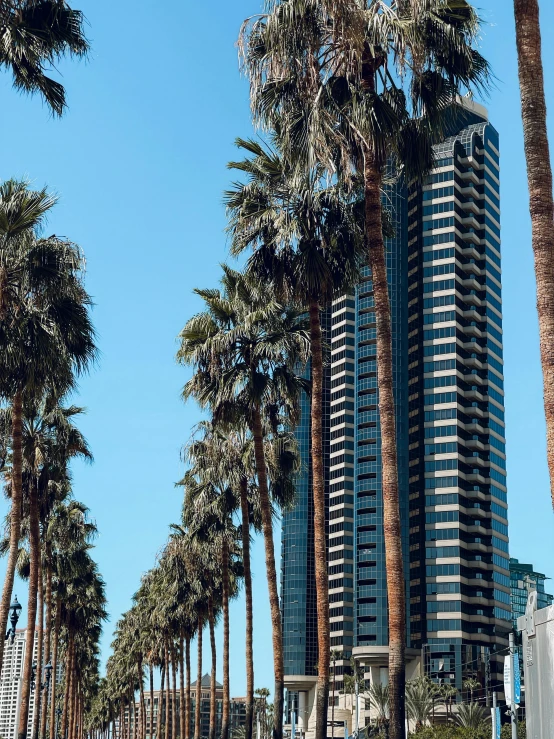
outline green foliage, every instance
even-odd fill
[[[425,728],[409,735],[418,739],[490,739],[491,735],[491,728],[484,725],[479,729],[473,729],[462,727],[458,727],[451,725],[444,725]]]
[[[518,739],[526,739],[526,723],[527,722],[523,721],[518,723]],[[507,724],[502,727],[501,735],[501,739],[511,739],[511,725]]]

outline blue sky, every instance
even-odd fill
[[[145,0],[74,0],[87,16],[93,49],[89,63],[63,63],[60,68],[68,92],[69,110],[63,120],[52,120],[40,100],[18,97],[5,73],[0,76],[0,178],[28,176],[38,187],[47,184],[62,197],[47,227],[82,244],[88,260],[87,286],[97,304],[94,313],[102,355],[98,368],[81,381],[79,402],[89,409],[81,424],[97,460],[92,467],[74,466],[75,494],[91,508],[101,533],[95,553],[107,585],[111,621],[106,625],[103,646],[106,658],[114,622],[129,605],[142,572],[150,568],[167,535],[169,523],[179,518],[181,492],[173,487],[183,472],[179,453],[199,415],[194,405],[184,406],[178,395],[187,375],[174,361],[178,331],[199,306],[192,288],[216,286],[219,263],[227,258],[222,192],[230,182],[225,163],[235,156],[234,138],[251,134],[246,81],[238,74],[236,39],[242,19],[260,10],[260,0],[152,3]],[[485,19],[481,49],[494,68],[498,84],[487,103],[491,121],[500,131],[501,154],[506,402],[511,554],[554,576],[554,549],[546,458],[533,269],[511,3],[506,0],[481,0],[481,13]],[[254,550],[256,686],[272,686],[269,613],[261,542]],[[231,692],[235,695],[245,694],[243,599],[231,606]],[[544,51],[548,103],[554,108],[554,50],[548,43]],[[554,5],[543,0],[541,6],[543,30],[554,25]],[[22,603],[25,586],[16,586]],[[0,515],[7,509],[1,500]]]

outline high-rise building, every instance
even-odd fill
[[[537,609],[547,608],[554,603],[554,596],[545,592],[545,582],[548,578],[544,574],[536,572],[532,564],[528,564],[520,563],[518,559],[510,558],[511,600],[513,624],[515,629],[517,629],[517,619],[525,614],[528,597],[531,591],[537,591]]]
[[[505,646],[511,619],[506,486],[500,254],[499,138],[483,107],[463,100],[457,125],[435,149],[436,165],[423,184],[388,187],[382,200],[394,219],[395,237],[387,243],[387,262],[392,315],[394,378],[400,495],[407,601],[407,676],[424,672],[440,682],[452,682],[460,688],[465,677],[478,676],[485,686],[501,679],[502,660],[493,655]],[[330,350],[324,400],[328,408],[324,443],[328,512],[328,555],[331,646],[342,654],[335,671],[336,693],[343,688],[343,675],[353,655],[373,682],[386,679],[388,660],[387,607],[374,301],[370,271],[366,270],[355,293],[337,298],[324,316]],[[309,464],[309,410],[307,402],[298,435],[305,471],[299,482],[298,506],[284,515],[282,533],[282,601],[286,682],[301,730],[307,730],[316,685],[317,635],[313,567],[313,537]]]
[[[153,697],[148,689],[144,694],[144,704],[146,727],[146,737],[158,736],[160,690],[154,690]],[[205,738],[209,736],[210,713],[211,680],[209,674],[205,674],[201,680],[201,688],[200,737]],[[235,698],[230,699],[230,734],[244,725],[246,720],[246,698]],[[180,724],[180,692],[178,687],[175,698],[175,704],[173,704],[173,690],[169,690],[169,700],[170,712],[166,713],[167,701],[163,701],[164,710],[163,723],[165,724],[167,714],[171,723],[174,716],[171,711],[175,710],[177,736],[181,737]],[[216,680],[216,723],[215,730],[216,736],[220,736],[223,708],[223,685]],[[194,735],[195,710],[196,702],[196,680],[191,685],[191,700],[189,729],[190,735]],[[134,717],[131,711],[131,732],[134,728],[134,724],[140,722],[140,703],[136,702]],[[125,709],[125,725],[129,730],[129,708]]]
[[[0,682],[0,736],[4,739],[16,739],[18,730],[22,691],[24,662],[27,643],[25,629],[17,629],[13,644],[10,637],[5,642],[3,661]],[[37,687],[30,694],[29,709],[29,717],[27,735],[28,739],[31,737]],[[37,641],[35,637],[34,644],[33,660],[36,664],[38,650]]]

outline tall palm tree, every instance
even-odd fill
[[[387,167],[403,170],[406,178],[421,177],[433,164],[432,144],[452,110],[452,101],[460,90],[485,85],[489,68],[473,46],[479,20],[470,5],[463,0],[454,4],[435,0],[412,0],[400,3],[381,0],[324,0],[314,3],[292,0],[268,4],[268,13],[244,24],[240,42],[251,85],[251,98],[255,121],[269,127],[278,119],[285,130],[285,142],[303,142],[307,152],[300,162],[320,161],[348,185],[354,170],[363,179],[366,250],[367,263],[371,270],[375,307],[382,468],[383,518],[389,604],[389,686],[391,710],[391,739],[400,739],[404,732],[405,636],[405,596],[398,483],[392,351],[392,331],[383,230],[382,184]],[[320,703],[315,739],[324,739],[326,727]],[[299,89],[300,95],[291,94],[291,88]]]
[[[521,103],[532,229],[532,244],[534,253],[540,342],[547,437],[547,455],[551,486],[552,505],[554,506],[554,350],[554,313],[552,309],[552,297],[554,293],[554,211],[552,171],[547,130],[544,78],[541,54],[541,37],[538,0],[514,0],[514,8]]]
[[[68,493],[68,466],[71,459],[76,456],[93,459],[86,442],[71,420],[83,410],[73,406],[65,408],[54,396],[39,398],[25,397],[23,407],[22,433],[24,509],[27,513],[26,529],[30,545],[27,638],[29,644],[34,643],[37,608],[37,596],[40,603],[46,595],[46,629],[43,651],[43,609],[39,608],[37,639],[38,656],[36,673],[41,676],[43,652],[45,665],[50,659],[50,635],[52,575],[51,564],[51,548],[48,538],[48,519],[57,500],[64,499]],[[21,698],[22,706],[27,705],[30,693],[32,650],[26,656]],[[1,410],[0,415],[0,433],[9,442],[10,426],[10,410]],[[38,737],[41,693],[39,690],[35,704],[34,736]],[[44,593],[43,570],[45,571],[46,589]]]
[[[54,115],[62,115],[66,105],[65,89],[61,84],[48,76],[47,71],[54,68],[57,62],[65,56],[86,57],[89,50],[89,44],[84,32],[84,18],[81,11],[74,10],[63,0],[0,0],[0,66],[11,71],[14,88],[21,92],[32,94],[39,93]]]
[[[192,466],[185,475],[183,482],[185,489],[183,517],[185,523],[189,528],[189,534],[197,537],[203,544],[206,551],[213,553],[213,561],[220,572],[221,606],[223,621],[223,697],[221,739],[228,739],[230,720],[229,643],[229,598],[237,594],[237,576],[242,574],[238,557],[242,554],[238,545],[239,531],[233,519],[237,506],[236,492],[233,486],[233,472],[234,450],[229,451],[227,438],[216,431],[211,423],[205,422],[199,425],[199,432],[187,447],[187,457]],[[215,702],[215,668],[212,672],[212,694]],[[211,650],[215,658],[215,645]]]
[[[195,397],[202,405],[211,407],[216,421],[229,415],[235,419],[238,411],[246,419],[253,438],[271,614],[275,681],[275,706],[274,721],[275,739],[281,739],[284,690],[284,671],[281,620],[273,537],[273,520],[264,443],[267,434],[264,428],[263,409],[271,406],[273,415],[280,410],[293,426],[298,415],[299,395],[306,382],[293,371],[297,364],[305,360],[307,334],[297,312],[284,308],[256,284],[225,266],[221,290],[196,290],[206,305],[206,310],[188,321],[181,333],[181,347],[177,356],[181,363],[194,365],[195,373],[184,389],[184,397]]]
[[[326,732],[329,677],[330,635],[328,593],[325,486],[323,463],[323,378],[324,356],[320,311],[330,305],[333,297],[352,288],[360,278],[363,255],[362,224],[360,200],[336,184],[330,186],[324,182],[324,169],[320,164],[300,169],[288,163],[280,148],[279,132],[277,128],[271,150],[256,142],[238,140],[238,145],[250,156],[239,162],[232,162],[229,166],[247,175],[246,182],[237,185],[225,196],[230,216],[229,230],[232,235],[232,254],[238,255],[250,247],[254,250],[247,267],[257,279],[273,283],[280,299],[294,301],[308,311],[310,324],[311,376],[311,454],[314,519],[315,576],[318,622],[318,663],[317,722]]]
[[[47,214],[56,200],[44,190],[35,192],[30,190],[25,182],[8,181],[0,185],[0,310],[0,368],[1,372],[0,395],[12,402],[12,432],[11,447],[12,465],[11,478],[12,498],[10,528],[10,545],[7,568],[0,606],[0,632],[5,632],[13,584],[21,522],[23,460],[22,455],[22,422],[24,394],[49,392],[59,397],[73,384],[75,377],[89,366],[95,355],[94,331],[89,318],[90,299],[82,284],[83,257],[78,247],[73,243],[55,236],[41,238],[40,231]],[[0,639],[0,662],[3,656],[4,643]],[[25,707],[21,714],[26,720],[27,712]]]

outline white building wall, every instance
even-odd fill
[[[16,739],[19,720],[21,697],[23,669],[26,647],[26,630],[17,630],[13,645],[10,638],[5,643],[3,663],[0,680],[0,738],[5,739]],[[34,714],[36,690],[30,695],[29,712],[30,717],[26,739],[30,739],[32,732],[32,722],[31,718]],[[35,637],[34,646],[33,661],[37,662],[37,641]]]

